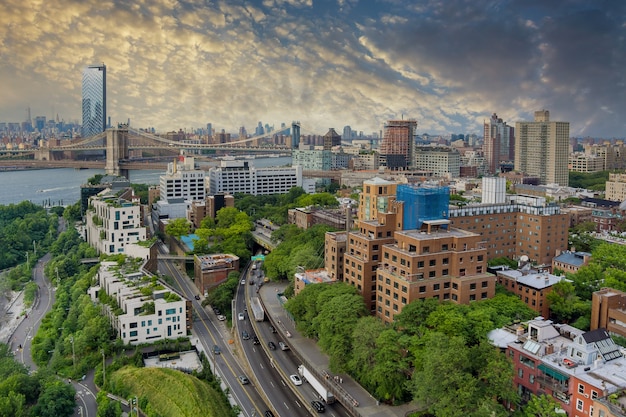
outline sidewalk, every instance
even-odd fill
[[[413,403],[394,407],[380,404],[364,389],[347,374],[331,374],[329,370],[329,359],[327,355],[321,352],[314,340],[301,336],[295,328],[295,324],[282,306],[277,296],[284,290],[287,284],[275,283],[267,283],[260,288],[259,295],[271,322],[278,331],[285,335],[289,333],[287,340],[291,349],[302,361],[306,366],[321,372],[326,376],[327,387],[344,406],[356,416],[371,417],[404,417],[417,408]]]

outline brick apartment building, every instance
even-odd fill
[[[518,199],[510,203],[478,205],[473,205],[450,210],[449,215],[451,226],[474,232],[482,236],[487,253],[487,260],[502,257],[506,257],[510,259],[518,259],[525,254],[532,263],[550,268],[553,258],[558,251],[565,251],[568,247],[568,237],[569,219],[567,215],[560,213],[560,208],[555,205],[543,205],[535,199],[528,198]]]
[[[592,302],[591,321],[590,328],[593,330],[599,328],[605,328],[611,333],[626,337],[626,293],[621,291],[610,288],[604,288],[592,294]]]
[[[528,401],[532,396],[545,394],[554,398],[565,413],[572,417],[585,417],[602,415],[607,417],[611,414],[597,413],[593,410],[607,409],[602,406],[603,400],[612,393],[622,393],[626,386],[626,359],[622,354],[619,346],[614,343],[606,329],[601,328],[585,332],[568,325],[555,324],[548,320],[537,319],[523,324],[517,324],[490,332],[489,336],[493,343],[502,348],[513,362],[515,372],[514,383],[524,402]]]

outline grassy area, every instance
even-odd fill
[[[134,396],[147,399],[150,408],[163,417],[193,417],[197,416],[214,417],[231,416],[232,412],[229,405],[225,403],[223,395],[215,390],[206,383],[193,376],[175,370],[159,368],[147,368],[125,367],[115,372],[110,378],[115,391],[127,393],[128,397]]]

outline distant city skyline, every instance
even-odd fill
[[[303,134],[324,134],[331,126],[339,131],[346,125],[365,134],[380,133],[386,120],[416,119],[419,134],[482,133],[484,123],[494,113],[510,124],[531,119],[535,109],[549,108],[555,120],[570,121],[571,136],[626,137],[626,73],[625,34],[626,2],[523,2],[515,0],[440,1],[422,0],[321,1],[305,0],[221,0],[205,3],[154,1],[147,5],[114,1],[105,8],[93,0],[77,3],[66,0],[47,2],[7,0],[0,5],[0,82],[4,94],[0,106],[0,122],[25,122],[29,107],[33,116],[59,117],[68,122],[81,120],[81,75],[83,67],[104,61],[107,66],[107,112],[113,124],[130,120],[133,127],[168,131],[203,127],[210,123],[217,131],[236,132],[244,125],[250,133],[260,121],[275,126],[300,120]]]

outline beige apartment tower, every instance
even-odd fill
[[[515,170],[533,176],[539,177],[542,185],[555,183],[564,186],[568,186],[569,132],[569,122],[560,122],[550,121],[549,110],[535,111],[535,120],[531,122],[517,122],[515,129],[516,134],[515,147]]]

